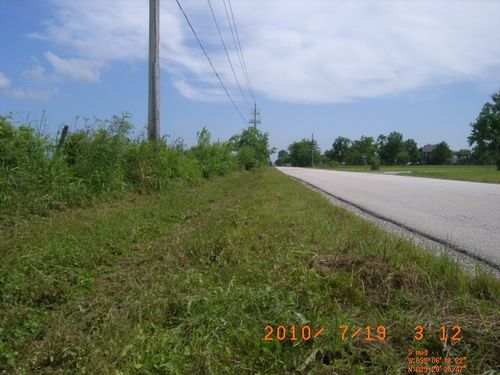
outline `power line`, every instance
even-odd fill
[[[225,92],[236,110],[244,122],[246,123],[246,121],[244,117],[237,106],[221,79],[211,60],[201,42],[188,17],[186,13],[183,8],[179,2],[179,0],[175,0],[179,8],[183,14],[198,43],[203,52],[212,68],[216,76]]]
[[[240,83],[238,79],[231,60],[225,43],[218,23],[210,0],[207,0],[210,8],[213,19],[218,31],[220,38],[222,44],[224,49],[230,66],[238,87],[243,99],[244,99],[249,108],[251,108],[250,104],[249,103],[246,99],[246,97],[241,87]]]
[[[228,0],[230,10],[231,14],[237,39],[238,44],[243,62],[243,64],[246,76],[252,97],[255,103],[255,96],[254,98],[253,88],[251,84],[247,69],[246,64],[244,57],[243,52],[241,45],[237,28],[235,19],[234,14],[232,9],[231,0]]]
[[[255,99],[253,95],[253,92],[250,87],[248,78],[245,73],[242,56],[237,41],[235,31],[233,28],[233,26],[227,5],[225,0],[223,0],[223,2],[227,18],[231,32],[233,40],[237,53],[242,73],[246,81],[248,91],[249,91],[251,96],[253,100],[255,103]]]

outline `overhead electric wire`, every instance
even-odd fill
[[[239,80],[237,76],[233,65],[230,57],[225,43],[218,23],[210,0],[207,0],[209,5],[214,22],[218,31],[219,36],[227,57],[232,72],[238,87],[243,99],[244,99],[250,110],[251,110],[251,106],[250,104],[246,99],[246,97],[241,87]]]
[[[223,2],[227,18],[231,32],[234,44],[237,51],[237,53],[242,73],[246,81],[248,91],[252,97],[252,98],[255,103],[255,99],[253,95],[253,91],[251,89],[247,75],[245,73],[242,57],[240,49],[237,41],[235,32],[233,28],[233,26],[227,5],[225,0],[222,0]]]
[[[177,5],[183,14],[199,45],[207,59],[220,83],[226,94],[242,119],[245,123],[247,122],[238,107],[228,91],[219,75],[212,62],[201,42],[188,17],[186,13],[178,0],[176,0]]]
[[[244,57],[243,52],[240,41],[235,19],[234,14],[232,9],[231,0],[228,0],[229,6],[234,27],[239,48],[243,62],[246,78],[247,79],[250,90],[250,92],[255,103],[255,96],[254,98],[253,88],[251,84],[247,69],[246,64]]]

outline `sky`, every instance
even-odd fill
[[[205,125],[216,139],[226,139],[247,126],[254,98],[261,113],[261,129],[269,133],[272,146],[283,150],[293,141],[314,136],[324,152],[339,135],[355,139],[363,135],[375,137],[395,131],[416,140],[420,146],[445,140],[454,149],[466,148],[470,126],[492,94],[500,89],[500,1],[476,0],[362,0],[232,0],[231,4],[248,79],[244,75],[225,9],[230,9],[228,0],[179,0],[243,119],[227,97],[174,0],[160,0],[161,132],[172,140],[182,138],[187,145],[195,143],[196,133]],[[135,133],[143,132],[147,123],[148,0],[0,0],[0,115],[11,115],[19,122],[37,122],[45,115],[46,130],[52,134],[65,122],[73,129],[83,124],[83,118],[106,118],[126,112],[131,112]],[[229,55],[228,61],[210,10],[211,4]]]

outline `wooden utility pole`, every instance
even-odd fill
[[[311,143],[311,147],[312,151],[311,152],[312,164],[312,168],[314,168],[314,134],[312,133]]]
[[[149,66],[148,73],[149,77],[148,92],[148,136],[149,140],[158,141],[160,137],[160,76],[159,53],[159,31],[160,25],[159,21],[160,5],[159,7],[160,0],[149,0]]]

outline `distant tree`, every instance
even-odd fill
[[[370,164],[373,157],[376,156],[377,149],[377,145],[372,137],[361,136],[359,140],[352,141],[352,145],[347,155],[347,159],[350,164],[364,164],[366,156],[366,163]]]
[[[474,147],[472,151],[472,159],[474,163],[481,164],[490,165],[494,163],[495,159],[495,153],[493,150],[485,149],[481,147]]]
[[[497,170],[500,170],[500,91],[491,96],[493,103],[485,103],[475,122],[471,124],[472,129],[471,134],[468,138],[469,144],[470,146],[474,146],[474,152],[477,157],[486,160],[493,157],[496,160]]]
[[[404,147],[407,152],[409,157],[409,161],[412,163],[416,163],[419,162],[421,157],[417,143],[412,139],[411,138],[404,141]]]
[[[329,150],[325,150],[325,151],[322,156],[322,159],[324,163],[328,163],[333,161],[337,162],[334,157],[333,154],[333,152],[330,148]]]
[[[314,153],[314,158],[317,164],[321,159],[321,154],[320,149],[316,140],[312,141],[309,139],[302,139],[301,141],[297,141],[293,143],[289,146],[288,151],[290,157],[290,161],[292,166],[303,167],[308,167],[312,166],[312,158]]]
[[[396,156],[396,163],[400,165],[402,165],[406,164],[410,161],[410,157],[408,152],[405,150],[403,150],[399,152],[398,153]]]
[[[472,153],[470,150],[466,149],[461,149],[455,153],[455,155],[457,158],[458,165],[459,164],[463,164],[461,165],[470,164],[472,161]]]
[[[281,150],[278,152],[278,156],[276,162],[275,160],[275,165],[279,166],[283,166],[289,164],[290,162],[290,157],[289,153],[285,150]]]
[[[330,160],[336,161],[340,163],[345,162],[350,149],[352,144],[351,140],[347,138],[343,137],[337,137],[332,145],[332,149],[325,151],[325,156]]]
[[[431,160],[430,160],[432,164],[445,164],[450,163],[453,155],[451,150],[446,142],[442,141],[444,142],[439,143],[433,151],[431,155]]]
[[[386,154],[385,154],[387,142],[387,136],[380,134],[377,139],[378,150],[379,160],[381,162],[385,162],[385,161],[387,158]]]
[[[402,134],[394,131],[389,134],[385,140],[385,142],[380,149],[380,153],[381,159],[384,164],[393,164],[396,162],[396,158],[399,152],[403,151],[404,147],[403,138]]]

